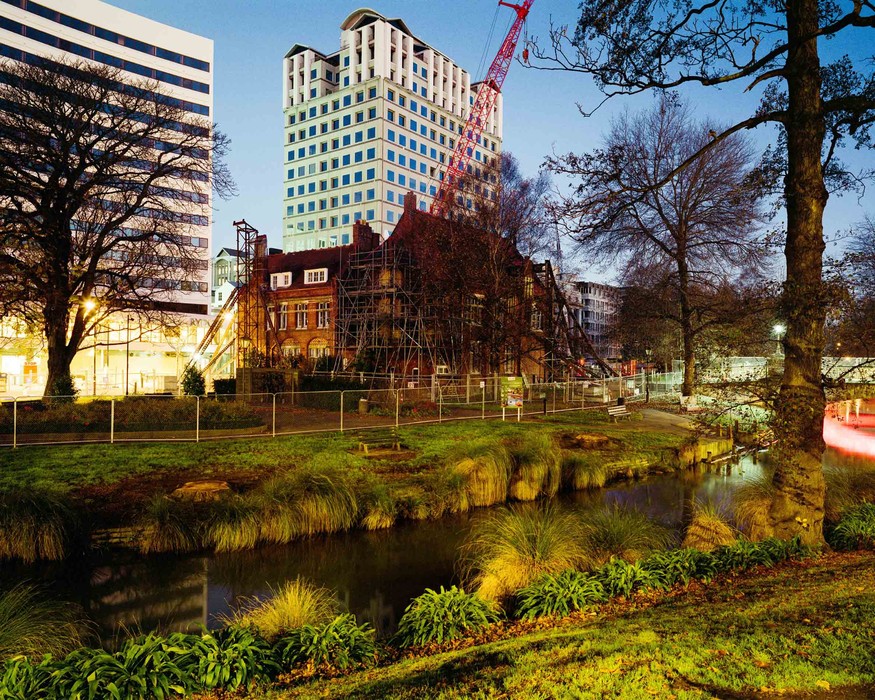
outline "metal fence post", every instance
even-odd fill
[[[485,414],[486,392],[485,382],[481,395],[481,419],[485,420]]]
[[[17,401],[18,397],[13,398],[13,448],[17,448]]]
[[[502,420],[504,423],[506,416],[506,408],[503,404],[502,406]]]
[[[521,406],[517,406],[517,422],[520,422],[521,420],[522,407]]]
[[[399,426],[400,404],[400,391],[396,390],[396,403],[395,420],[395,424],[396,430]]]
[[[341,390],[340,395],[340,432],[343,433],[344,431],[344,396],[345,392]]]
[[[272,437],[276,437],[276,393],[272,393]]]
[[[111,401],[111,410],[110,433],[110,443],[113,444],[114,442],[114,430],[115,408],[115,401],[114,397]]]
[[[439,408],[438,423],[442,422],[442,392],[439,386],[438,391],[438,404]]]
[[[196,442],[199,442],[199,403],[200,397],[196,397]]]

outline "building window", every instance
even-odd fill
[[[288,303],[282,303],[279,307],[278,326],[278,330],[286,330],[288,321]]]
[[[284,273],[279,273],[271,274],[271,289],[275,290],[279,288],[285,288],[291,286],[292,272],[286,272]]]
[[[295,305],[295,329],[307,329],[307,317],[308,303],[299,303]]]
[[[330,319],[329,306],[330,308],[330,302],[319,302],[317,309],[317,328],[328,328]]]
[[[324,283],[327,279],[327,268],[320,268],[322,269],[305,270],[305,284],[309,284]]]

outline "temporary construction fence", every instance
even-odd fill
[[[655,376],[639,375],[601,380],[530,384],[514,384],[514,378],[490,377],[473,381],[449,377],[423,383],[407,382],[394,388],[354,389],[335,391],[296,391],[225,396],[195,397],[158,396],[56,397],[40,399],[0,397],[0,446],[18,447],[26,445],[184,441],[190,442],[247,437],[272,437],[297,434],[341,432],[460,420],[521,420],[527,416],[592,409],[622,402],[642,401],[677,388]]]

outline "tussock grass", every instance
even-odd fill
[[[0,662],[19,655],[37,658],[47,653],[59,658],[84,644],[91,635],[88,625],[78,609],[71,604],[47,599],[36,586],[20,584],[0,594]]]
[[[578,567],[587,561],[579,519],[574,515],[560,512],[549,504],[542,508],[520,507],[504,508],[484,519],[475,525],[462,549],[463,578],[485,599],[500,600],[527,586],[543,574],[560,572],[566,569]]]
[[[666,548],[672,544],[672,535],[669,530],[637,510],[615,505],[594,510],[580,517],[583,530],[583,546],[586,557],[591,565],[602,565],[614,557],[633,562],[639,560],[652,551]]]
[[[202,545],[202,539],[196,511],[190,503],[178,501],[163,495],[156,495],[148,503],[140,521],[142,531],[138,543],[139,551],[144,554],[168,552],[186,552],[194,550]]]
[[[389,529],[394,524],[397,516],[398,508],[395,499],[386,486],[381,484],[375,484],[370,486],[368,490],[360,499],[362,503],[361,526],[367,530]]]
[[[561,480],[561,451],[551,435],[544,433],[528,433],[510,443],[509,450],[514,463],[514,470],[510,480],[509,491],[511,498],[522,501],[530,501],[542,496],[553,497],[558,491]]]
[[[444,466],[423,477],[422,484],[425,494],[425,499],[428,506],[428,517],[437,518],[447,514],[467,512],[470,507],[466,477],[451,466]]]
[[[826,482],[825,516],[827,521],[836,522],[840,519],[844,511],[865,502],[875,502],[875,470],[868,468],[827,466],[823,468]]]
[[[696,549],[700,551],[709,552],[718,547],[733,544],[737,538],[737,533],[719,507],[713,503],[696,501],[693,505],[693,518],[685,534],[682,547]]]
[[[480,441],[467,449],[464,456],[455,464],[455,468],[464,478],[467,485],[468,497],[470,505],[479,507],[503,503],[507,500],[510,476],[513,468],[513,462],[510,454],[505,446],[499,443]]]
[[[0,493],[0,558],[19,558],[29,563],[40,559],[61,560],[68,554],[71,542],[77,530],[77,519],[62,497],[46,490],[18,488]]]
[[[605,457],[598,453],[584,453],[568,451],[563,451],[562,456],[561,468],[562,472],[562,483],[566,488],[577,491],[602,488],[605,484],[609,475],[609,469],[605,461]]]
[[[239,496],[235,496],[217,501],[211,509],[206,526],[205,540],[214,546],[217,552],[246,550],[255,547],[259,539],[262,510],[252,499]]]
[[[429,518],[430,514],[430,508],[426,491],[421,486],[412,486],[395,492],[396,506],[399,517],[412,520],[424,520]]]
[[[290,630],[297,629],[307,625],[317,625],[330,622],[340,610],[340,604],[333,592],[325,588],[316,586],[299,577],[294,580],[286,582],[276,589],[270,589],[270,596],[267,600],[256,597],[245,599],[237,610],[230,615],[217,617],[219,621],[228,626],[248,627],[253,625],[266,639],[273,639]]]
[[[772,482],[772,474],[768,473],[760,477],[747,481],[739,486],[733,494],[733,508],[735,521],[751,540],[763,539],[769,532],[768,514],[775,491],[775,487]]]

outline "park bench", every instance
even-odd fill
[[[615,406],[611,406],[607,408],[608,416],[612,418],[615,423],[618,422],[618,419],[623,417],[627,418],[631,420],[632,415],[627,409],[625,405],[619,405]]]
[[[355,437],[359,444],[359,448],[367,455],[369,446],[391,446],[393,450],[401,451],[401,445],[396,426],[389,426],[356,431]]]

